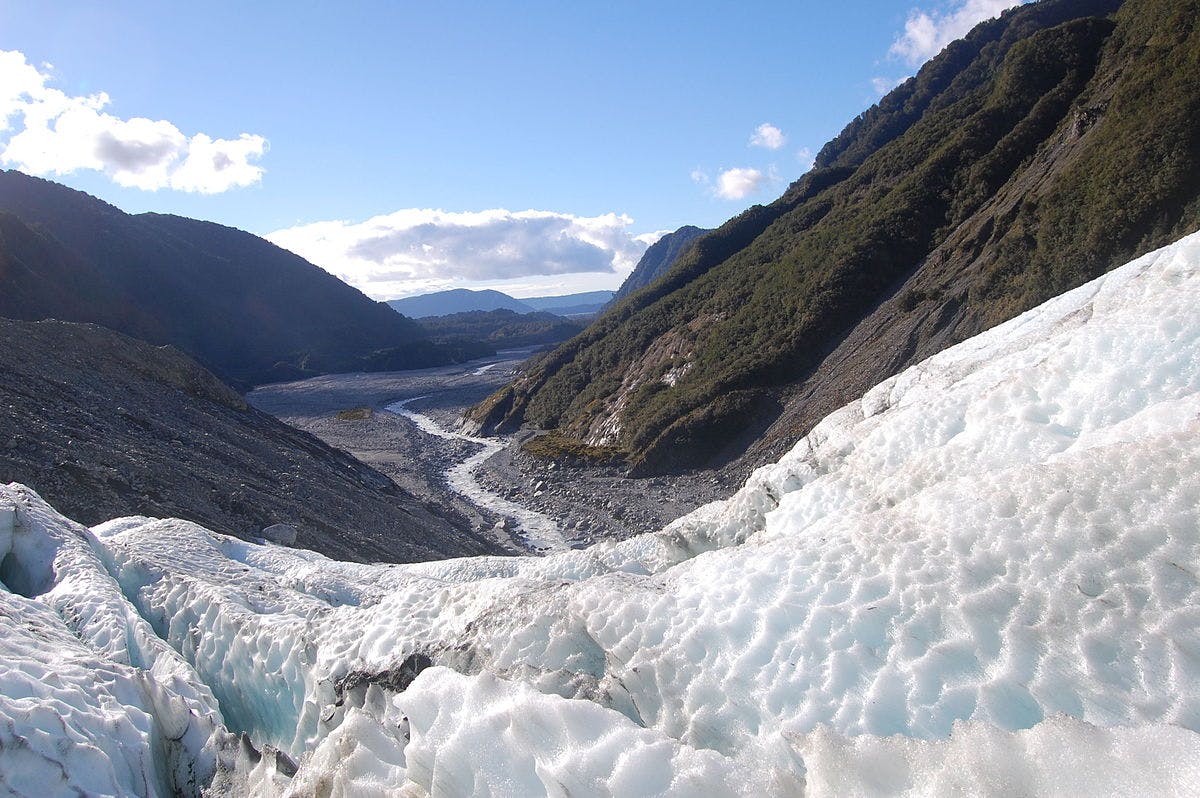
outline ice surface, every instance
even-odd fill
[[[938,796],[965,795],[1023,796],[1027,795],[1137,797],[1152,795],[1195,795],[1200,773],[1194,732],[1171,726],[1101,728],[1063,716],[1055,716],[1027,730],[1007,733],[981,722],[958,722],[948,740],[931,742],[904,737],[841,736],[824,727],[798,741],[807,769],[807,795],[840,797],[887,795]]]
[[[232,766],[228,753],[231,743],[220,724],[220,714],[211,692],[189,667],[128,604],[98,556],[89,531],[60,517],[31,491],[18,485],[0,487],[0,580],[0,793],[25,796],[195,794],[216,776],[223,756]]]
[[[119,519],[86,531],[61,518],[19,485],[0,490],[16,521],[2,569],[5,635],[0,640],[0,774],[19,774],[17,740],[96,739],[87,756],[43,744],[44,772],[96,791],[163,792],[172,779],[153,748],[185,724],[198,731],[187,752],[230,791],[266,795],[664,795],[1200,794],[1200,313],[1199,234],[1139,260],[900,374],[824,420],[779,463],[759,470],[732,499],[702,508],[655,534],[537,558],[477,558],[404,566],[338,564],[312,553],[234,541],[180,520]],[[61,705],[71,710],[44,734],[33,727]],[[144,668],[155,690],[126,688]],[[227,748],[242,733],[262,752]],[[45,683],[59,659],[66,682]]]

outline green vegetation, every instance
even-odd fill
[[[747,430],[771,421],[795,387],[803,383],[846,336],[894,295],[899,314],[942,308],[953,327],[920,331],[903,352],[882,349],[873,356],[893,373],[911,362],[911,352],[954,343],[1200,226],[1200,37],[1195,0],[1131,0],[1123,5],[1102,0],[1048,0],[1009,11],[956,42],[822,149],[815,168],[770,206],[755,206],[698,241],[662,279],[613,306],[584,333],[533,363],[519,379],[473,411],[486,428],[510,429],[525,421],[585,440],[598,419],[620,410],[620,443],[640,473],[696,466],[727,449]],[[848,378],[828,389],[834,395],[854,395]],[[670,339],[674,356],[651,361]]]
[[[600,464],[625,463],[625,454],[620,448],[605,446],[591,446],[556,432],[550,432],[533,437],[522,445],[522,449],[535,457],[556,461],[567,460],[582,461]]]
[[[368,420],[373,418],[374,412],[371,407],[359,407],[338,412],[335,417],[339,420],[348,421],[359,421]]]
[[[519,313],[506,309],[488,311],[473,311],[423,318],[416,320],[435,342],[446,344],[469,342],[479,342],[498,349],[513,348],[561,342],[579,333],[583,328],[583,324],[547,312]]]

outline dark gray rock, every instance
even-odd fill
[[[185,518],[220,532],[251,540],[283,518],[297,531],[293,543],[339,559],[362,561],[418,561],[501,551],[491,539],[474,533],[466,519],[404,491],[385,476],[347,454],[256,409],[193,360],[170,347],[156,347],[97,326],[51,321],[31,323],[0,318],[0,442],[0,484],[14,481],[29,485],[67,516],[90,525],[124,515]]]

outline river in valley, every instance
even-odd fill
[[[409,420],[427,434],[447,439],[464,441],[481,446],[480,450],[466,459],[448,468],[445,473],[447,483],[451,489],[475,504],[502,516],[515,524],[515,531],[526,546],[540,552],[548,552],[568,548],[559,525],[548,516],[510,500],[483,487],[473,475],[476,469],[510,443],[506,438],[480,438],[445,429],[432,418],[409,408],[409,404],[429,397],[422,396],[411,398],[388,405],[385,409]]]

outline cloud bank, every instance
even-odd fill
[[[878,76],[871,79],[872,87],[876,95],[881,97],[885,95],[908,79],[911,76],[893,77],[888,77]]]
[[[890,54],[900,58],[912,66],[918,66],[941,51],[948,43],[963,36],[980,22],[1000,15],[1005,10],[1028,0],[959,0],[944,12],[935,11],[929,12],[916,9],[910,12],[904,31],[890,47]]]
[[[279,230],[265,236],[271,241],[302,256],[377,299],[474,284],[530,277],[595,273],[622,275],[631,271],[646,248],[659,236],[658,232],[635,235],[630,229],[634,222],[628,215],[611,213],[593,217],[534,210],[515,212],[499,209],[462,213],[428,209],[406,209],[360,222],[325,221]]]
[[[138,117],[123,119],[104,112],[111,101],[106,92],[74,97],[47,85],[53,76],[31,65],[20,51],[0,51],[0,163],[37,175],[63,175],[82,170],[101,171],[119,185],[146,190],[169,189],[210,194],[259,183],[264,169],[253,163],[267,151],[268,143],[262,136],[243,133],[235,139],[219,139],[200,133],[188,137],[170,122]]]

